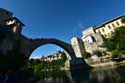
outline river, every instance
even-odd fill
[[[97,68],[90,71],[81,70],[77,71],[58,71],[60,70],[55,71],[39,72],[40,77],[39,81],[35,82],[38,83],[125,83],[125,66],[119,66],[115,67],[109,67]]]

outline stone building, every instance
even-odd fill
[[[125,16],[123,15],[118,17],[117,17],[104,23],[99,26],[95,27],[90,27],[83,31],[82,34],[82,36],[83,34],[82,39],[84,43],[84,46],[86,51],[92,54],[97,50],[103,51],[107,51],[105,50],[107,49],[102,46],[103,42],[103,40],[102,36],[106,38],[109,38],[114,31],[121,26],[125,26]]]
[[[1,8],[0,9],[0,26],[6,26],[11,27],[12,31],[16,33],[21,33],[22,29],[22,28],[24,25],[19,19],[13,16],[13,15],[14,14],[9,11],[5,9]]]
[[[82,57],[84,53],[84,48],[83,50],[84,45],[81,39],[77,38],[78,37],[73,37],[71,40],[71,44],[75,53],[77,58],[82,58]]]
[[[82,36],[83,34],[82,39],[84,43],[84,47],[86,51],[87,52],[88,52],[92,54],[97,50],[103,50],[105,49],[101,47],[101,46],[103,42],[103,40],[100,34],[95,32],[94,29],[94,27],[91,27],[87,29],[82,32]]]
[[[60,53],[58,52],[56,53],[55,53],[49,56],[45,57],[43,57],[45,56],[41,57],[41,61],[50,62],[54,61],[55,59],[55,61],[58,60],[62,59],[63,56],[61,51]]]
[[[0,8],[0,23],[3,22],[3,21],[8,19],[11,18],[13,14],[11,14],[13,13],[9,11],[2,8]]]
[[[102,35],[106,38],[110,37],[113,32],[115,31],[115,29],[119,28],[121,26],[125,26],[125,16],[123,15],[121,16],[119,16],[113,19],[106,22],[95,28],[94,29],[96,33],[100,33]]]
[[[24,25],[19,19],[15,17],[12,17],[6,20],[5,21],[5,22],[7,26],[11,26],[13,32],[17,33],[21,33],[22,29],[23,26],[24,28]]]

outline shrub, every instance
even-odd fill
[[[83,55],[83,58],[87,59],[87,58],[91,57],[91,54],[87,52],[86,51]]]
[[[116,58],[120,57],[120,55],[118,51],[119,50],[113,50],[112,53],[112,58]]]
[[[103,56],[102,53],[103,52],[101,52],[97,50],[98,51],[96,51],[93,53],[99,57]]]

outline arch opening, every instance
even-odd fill
[[[65,53],[67,58],[70,60],[71,60],[71,58],[69,54],[66,50],[61,47],[57,45],[51,44],[48,44],[40,46],[34,50],[29,58],[29,59],[33,59],[31,58],[36,59],[41,59],[43,57],[53,56],[59,53],[63,53],[64,52]]]
[[[31,49],[30,54],[32,54],[34,51],[35,50],[39,47],[43,46],[44,45],[51,44],[56,45],[62,48],[68,53],[71,58],[71,59],[75,59],[76,57],[73,49],[71,45],[62,41],[55,39],[36,39],[32,41],[32,51]],[[32,55],[30,55],[30,56],[31,56]]]

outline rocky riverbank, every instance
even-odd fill
[[[112,66],[125,65],[125,60],[120,62],[110,61],[101,63],[100,61],[100,63],[90,64],[91,66],[95,68],[100,67]]]

